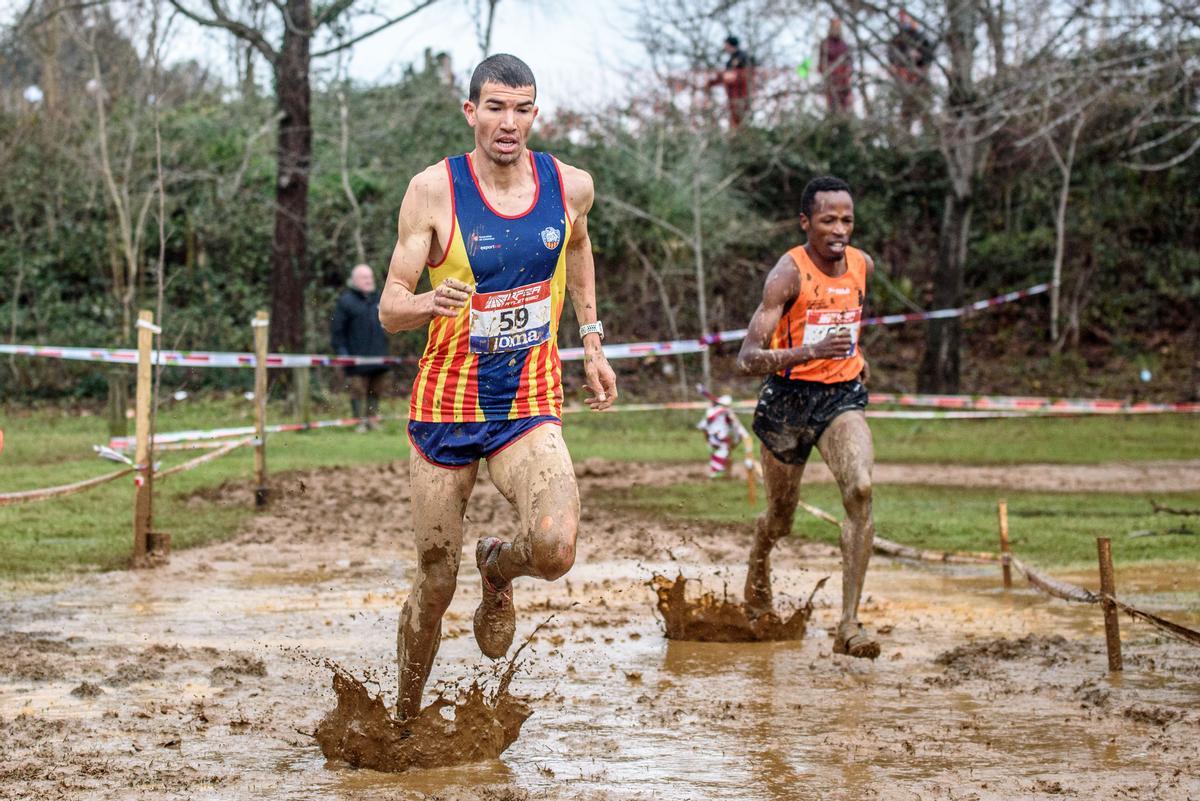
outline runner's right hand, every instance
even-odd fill
[[[846,358],[850,353],[853,343],[853,339],[849,330],[845,328],[840,328],[832,331],[822,340],[815,345],[811,346],[810,351],[813,359],[839,359]]]
[[[457,317],[468,301],[473,290],[471,286],[455,279],[447,278],[438,285],[433,292],[433,303],[432,312],[434,316]]]

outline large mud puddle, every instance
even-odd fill
[[[333,660],[365,678],[361,700],[394,703],[395,625],[413,570],[403,465],[295,476],[279,489],[280,502],[233,542],[176,554],[161,571],[94,575],[55,595],[0,602],[0,799],[325,799],[409,801],[568,799],[773,799],[1200,798],[1200,649],[1163,640],[1149,628],[1124,619],[1126,672],[1106,675],[1100,610],[1046,599],[1028,590],[1001,592],[997,568],[898,565],[877,557],[867,580],[863,622],[880,633],[883,655],[872,663],[830,653],[840,591],[838,555],[825,547],[785,542],[773,557],[776,596],[804,599],[826,574],[801,640],[731,644],[667,640],[648,581],[653,573],[700,577],[706,587],[741,587],[750,532],[612,517],[597,501],[594,489],[661,479],[660,472],[591,465],[582,481],[585,515],[577,566],[556,585],[517,582],[518,642],[534,634],[510,689],[534,711],[500,759],[389,774],[327,759],[314,735],[338,702],[321,659]],[[469,631],[479,586],[468,550],[426,700],[460,697],[486,666]],[[1137,601],[1193,626],[1200,622],[1200,579],[1193,568],[1122,568],[1117,581]],[[469,509],[472,536],[509,526],[515,517],[484,481]],[[224,495],[195,499],[198,515],[212,502],[252,503],[248,490],[230,487]],[[459,714],[444,705],[435,708],[441,722]],[[1065,576],[1094,587],[1092,576]]]

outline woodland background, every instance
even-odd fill
[[[1200,399],[1200,16],[1193,4],[1011,0],[918,0],[907,5],[936,49],[917,118],[905,126],[887,51],[901,7],[884,3],[671,0],[633,4],[650,68],[631,73],[629,97],[605,109],[560,108],[537,123],[533,145],[593,173],[598,199],[588,222],[596,255],[601,313],[613,342],[684,338],[746,326],[768,268],[800,238],[799,193],[811,176],[832,173],[849,180],[857,195],[855,243],[876,259],[870,314],[955,306],[1060,276],[1057,309],[1046,295],[969,317],[871,330],[864,338],[877,389],[1052,394],[1172,400]],[[433,0],[387,9],[362,0],[131,0],[127,2],[35,0],[15,10],[0,33],[0,342],[131,347],[137,309],[157,308],[169,349],[249,350],[249,320],[257,308],[271,308],[274,350],[328,353],[328,315],[352,264],[366,260],[382,278],[395,240],[396,215],[409,178],[430,163],[473,146],[460,110],[471,65],[448,65],[432,52],[391,84],[365,85],[347,80],[341,62],[366,35],[385,37],[416,23]],[[0,361],[0,402],[65,401],[122,406],[130,371],[99,365],[4,356]],[[815,54],[778,52],[779,32],[795,25],[823,26],[840,15],[855,58],[855,111],[842,117],[827,114]],[[648,398],[685,394],[706,368],[714,385],[741,389],[729,366],[735,345],[714,349],[711,369],[698,358],[620,363],[625,390]],[[729,31],[737,31],[758,64],[750,118],[731,129],[721,88],[706,89]],[[170,58],[171,38],[189,26],[205,26],[227,33],[226,68]],[[163,381],[192,390],[244,389],[250,371],[169,369]],[[474,0],[480,53],[488,53],[494,15],[524,13],[522,0]],[[419,356],[423,331],[393,338],[397,355]],[[412,368],[396,371],[397,393],[403,393]],[[575,340],[567,311],[562,344]],[[338,383],[330,372],[315,387]]]

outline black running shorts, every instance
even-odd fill
[[[829,384],[789,379],[773,374],[764,381],[754,415],[753,430],[768,450],[783,463],[801,465],[807,461],[812,449],[832,421],[843,412],[865,410],[868,402],[868,392],[859,379]]]

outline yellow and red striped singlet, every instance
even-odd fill
[[[563,396],[557,338],[559,320],[566,293],[566,248],[571,232],[561,175],[556,160],[546,153],[529,153],[537,184],[533,203],[525,213],[509,217],[494,210],[483,195],[467,154],[445,160],[452,191],[452,232],[441,263],[428,266],[433,284],[450,277],[476,287],[470,302],[456,318],[435,317],[428,327],[428,339],[413,388],[409,419],[418,422],[476,422],[519,419],[547,415],[560,416]]]

